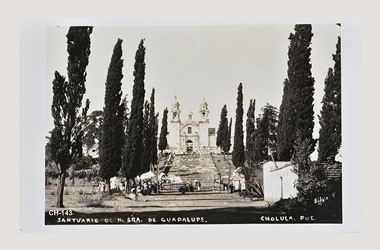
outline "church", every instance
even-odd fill
[[[203,98],[203,102],[200,104],[199,115],[199,119],[195,120],[191,111],[184,122],[181,119],[181,114],[180,105],[176,97],[172,106],[169,118],[168,127],[168,134],[167,136],[169,149],[177,154],[202,153],[218,152],[220,151],[216,145],[216,132],[215,128],[210,127],[208,104]]]

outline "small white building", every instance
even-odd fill
[[[298,176],[293,172],[294,166],[291,162],[277,162],[269,161],[271,162],[266,162],[263,166],[264,200],[267,201],[273,202],[277,201],[281,199],[292,198],[297,196],[297,191],[295,186]]]

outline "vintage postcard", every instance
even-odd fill
[[[287,23],[283,24],[143,25],[49,25],[45,27],[46,62],[44,70],[44,106],[45,110],[44,147],[44,225],[116,225],[185,224],[192,225],[215,224],[343,224],[343,200],[346,162],[344,153],[346,145],[342,144],[342,129],[345,125],[342,115],[342,89],[347,88],[343,71],[345,37],[342,32],[345,23]]]

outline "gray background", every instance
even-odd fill
[[[378,180],[379,170],[372,161],[378,153],[376,143],[379,139],[379,134],[372,132],[377,130],[379,119],[377,113],[379,87],[376,83],[378,78],[379,35],[377,31],[379,18],[377,1],[365,0],[359,2],[335,1],[323,0],[306,3],[302,0],[278,1],[206,1],[196,0],[185,4],[178,1],[150,1],[151,6],[146,9],[146,1],[118,1],[116,8],[113,1],[101,2],[69,0],[64,2],[37,0],[35,1],[13,1],[2,8],[1,20],[3,24],[2,31],[8,37],[1,42],[3,78],[0,105],[3,116],[7,116],[10,122],[1,122],[2,141],[1,148],[3,162],[2,167],[6,167],[10,177],[2,180],[3,187],[10,187],[0,189],[3,199],[8,205],[2,207],[3,216],[1,226],[3,238],[2,245],[18,248],[29,248],[36,244],[43,249],[66,249],[75,245],[82,248],[102,249],[114,247],[123,248],[123,244],[130,244],[133,248],[144,246],[157,249],[170,246],[194,249],[193,241],[206,247],[229,248],[246,248],[253,244],[256,248],[275,249],[283,248],[302,249],[306,246],[310,249],[333,248],[355,249],[377,244],[375,240],[378,233],[378,211],[379,203],[374,185]],[[357,171],[351,180],[356,185],[349,190],[357,189],[361,182],[361,193],[358,189],[351,200],[357,207],[361,204],[361,234],[301,234],[253,232],[252,226],[224,227],[204,227],[200,228],[186,227],[173,227],[142,229],[135,227],[127,233],[123,232],[88,232],[85,227],[78,228],[83,233],[69,232],[57,234],[19,234],[20,207],[19,193],[24,186],[19,185],[22,179],[18,180],[20,157],[21,137],[20,98],[18,80],[20,64],[19,24],[28,17],[51,18],[56,16],[78,18],[88,17],[99,18],[115,18],[128,17],[138,20],[159,17],[166,19],[176,18],[180,20],[196,18],[208,21],[218,19],[227,23],[254,20],[260,23],[267,21],[278,23],[283,20],[302,21],[333,19],[339,17],[360,17],[361,25],[360,37],[356,37],[356,48],[361,49],[362,55],[356,53],[354,69],[361,64],[363,73],[361,84],[355,83],[348,99],[354,101],[353,106],[359,102],[363,105],[354,109],[349,121],[352,126],[350,133],[354,142],[350,147],[350,152],[355,161],[350,164],[357,168],[361,165],[363,170],[360,176]],[[41,111],[37,119],[42,119],[29,126],[45,124],[45,112]],[[170,245],[161,243],[168,232],[172,240]],[[44,72],[36,72],[40,77],[40,85],[45,82]],[[41,218],[35,214],[30,217],[42,225]],[[41,137],[45,134],[45,130],[41,129],[37,131]],[[44,142],[36,140],[36,144],[41,147]],[[29,203],[24,211],[29,209],[34,203]],[[44,89],[40,86],[39,90],[44,94]],[[41,100],[41,108],[46,104]],[[360,111],[362,117],[356,117]],[[359,131],[362,122],[361,137]],[[288,230],[282,226],[283,232]],[[146,240],[147,232],[150,238]],[[43,181],[37,179],[38,184]],[[43,199],[37,198],[41,203]],[[93,240],[102,238],[106,240]],[[304,227],[297,230],[303,231]],[[31,140],[30,137],[23,140]],[[27,147],[33,152],[33,148]]]
[[[78,25],[78,20],[65,20],[69,23],[58,20],[52,20],[48,22],[27,22],[22,26],[21,49],[22,54],[21,67],[22,72],[21,77],[21,170],[21,219],[23,231],[46,230],[51,231],[72,229],[73,230],[82,230],[77,226],[68,227],[64,226],[44,227],[43,223],[44,199],[44,151],[46,127],[41,124],[48,124],[49,117],[47,111],[49,106],[46,101],[50,91],[46,79],[46,40],[44,36],[46,32],[46,26],[52,26],[53,24]],[[355,197],[359,197],[358,179],[359,171],[357,154],[350,153],[357,144],[358,122],[359,108],[357,95],[359,78],[358,65],[359,60],[358,39],[359,25],[347,21],[342,24],[342,42],[342,50],[343,112],[343,143],[344,167],[343,171],[344,209],[343,225],[259,225],[250,225],[248,229],[259,231],[276,231],[280,230],[295,231],[358,231],[358,204]],[[212,24],[220,24],[218,20],[210,21],[200,19],[195,21],[188,20],[184,23],[173,21],[163,21],[162,24],[199,25],[203,23]],[[100,23],[108,25],[135,25],[135,20],[123,21],[119,20],[115,22],[109,21]],[[87,20],[87,22],[79,22],[83,24],[96,24],[100,20]],[[88,226],[87,228],[101,230],[102,226]],[[157,23],[146,19],[145,24]],[[103,96],[102,91],[95,89],[97,94]],[[123,230],[132,230],[132,227],[122,227]],[[216,228],[229,228],[229,226],[219,226]],[[36,60],[41,53],[45,55]],[[282,88],[279,92],[281,97]],[[346,149],[348,153],[344,154]]]

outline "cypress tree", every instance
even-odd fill
[[[336,52],[334,56],[333,54],[333,59],[335,63],[334,66],[334,92],[336,93],[335,98],[335,102],[336,106],[335,111],[335,119],[336,127],[335,134],[334,132],[333,136],[335,139],[335,147],[337,150],[336,152],[338,153],[341,146],[342,140],[342,133],[341,124],[342,120],[341,111],[341,39],[342,38],[338,37],[338,41],[336,47]]]
[[[246,128],[246,157],[248,164],[249,167],[253,166],[252,165],[254,154],[254,143],[255,139],[254,135],[255,127],[255,100],[251,101],[253,100],[251,98],[249,108],[247,113]]]
[[[231,145],[231,140],[232,124],[232,118],[230,118],[230,122],[228,128],[227,138],[224,142],[224,152],[228,153],[230,151]]]
[[[222,149],[225,143],[224,142],[227,138],[226,139],[226,135],[228,132],[228,124],[227,111],[227,107],[228,106],[224,105],[221,111],[220,120],[219,126],[217,132],[216,145]]]
[[[223,142],[222,149],[225,154],[227,154],[229,152],[231,144],[229,132],[228,118],[226,117],[225,121],[224,132],[223,138],[224,136]]]
[[[246,128],[246,156],[247,164],[243,166],[242,172],[245,178],[248,187],[254,183],[253,180],[255,176],[255,172],[256,164],[254,164],[255,160],[255,138],[256,134],[255,121],[255,100],[251,99],[247,113]]]
[[[100,168],[99,173],[102,178],[106,180],[108,191],[110,191],[110,178],[116,176],[121,166],[121,153],[124,142],[123,138],[124,136],[123,125],[124,107],[121,101],[122,92],[121,89],[121,81],[123,77],[122,70],[123,66],[122,53],[122,40],[119,38],[114,47],[113,53],[109,67],[106,82],[104,114],[102,139],[100,145]]]
[[[280,109],[280,120],[278,130],[278,158],[281,160],[290,160],[294,152],[295,133],[300,132],[300,138],[303,142],[307,137],[311,142],[312,148],[315,147],[316,141],[312,139],[312,135],[314,126],[314,113],[313,109],[314,93],[314,79],[311,73],[311,65],[310,60],[311,50],[310,45],[313,34],[311,25],[295,25],[295,34],[291,33],[289,37],[290,43],[288,54],[288,77],[284,84],[284,90],[282,103]]]
[[[155,110],[155,90],[153,87],[151,94],[150,101],[150,105],[149,116],[150,114],[149,120],[149,124],[151,139],[150,146],[151,146],[149,151],[150,153],[150,163],[155,166],[158,162],[157,151],[157,143],[158,123],[158,112],[156,115]]]
[[[144,146],[143,143],[143,113],[144,105],[145,89],[144,85],[145,73],[145,53],[144,40],[141,40],[135,55],[134,73],[134,79],[133,92],[130,115],[128,127],[128,135],[127,154],[128,156],[126,160],[130,175],[129,178],[134,178],[141,173],[141,169]]]
[[[288,79],[285,79],[284,84],[282,100],[281,107],[280,105],[279,120],[277,130],[277,158],[281,160],[289,160],[292,154],[293,146],[293,142],[295,139],[295,135],[294,126],[290,126],[295,123],[295,115],[291,106],[290,98],[289,83]]]
[[[276,134],[277,120],[278,112],[276,108],[270,104],[266,104],[263,108],[263,112],[262,116],[257,119],[257,129],[255,130],[254,153],[255,156],[254,161],[261,161],[268,160],[268,147],[272,152],[276,152],[276,140],[277,132]]]
[[[85,86],[86,78],[86,68],[89,62],[90,48],[90,35],[93,29],[92,27],[70,27],[67,35],[68,67],[67,65],[68,81],[61,74],[56,71],[53,82],[53,99],[51,109],[54,122],[54,128],[51,135],[50,146],[52,160],[56,163],[59,171],[59,176],[57,186],[57,207],[63,207],[63,194],[67,170],[76,159],[82,156],[82,149],[83,127],[86,122],[86,118],[89,105],[89,101],[87,98],[85,106],[80,114],[83,96],[86,90]]]
[[[335,157],[338,153],[341,145],[341,87],[340,64],[340,37],[338,37],[338,42],[336,48],[336,54],[332,56],[335,62],[334,69],[329,68],[325,83],[324,96],[322,102],[323,106],[319,118],[320,123],[318,157],[318,161],[323,162],[335,162]]]
[[[123,99],[122,103],[124,108],[123,125],[123,131],[124,131],[123,135],[123,139],[124,143],[122,149],[122,159],[121,172],[122,176],[126,177],[127,183],[131,177],[130,170],[128,163],[130,146],[129,148],[129,134],[128,136],[129,130],[129,111],[127,102],[127,98],[126,95]],[[128,187],[128,185],[125,186]]]
[[[268,130],[267,139],[268,137],[267,143],[268,141],[267,146],[268,150],[271,150],[271,153],[276,160],[277,156],[277,136],[278,116],[278,109],[275,107],[267,103],[264,109],[263,117],[266,117]]]
[[[223,151],[226,153],[230,152],[231,146],[231,138],[232,122],[232,118],[230,118],[230,123],[229,127],[227,124],[227,130],[226,139],[224,141],[223,147]],[[227,121],[228,123],[228,120]]]
[[[150,160],[151,152],[150,154],[151,146],[151,129],[149,126],[150,113],[149,115],[150,107],[148,101],[146,101],[144,106],[143,127],[143,147],[144,149],[142,153],[143,154],[142,161],[142,167],[139,172],[139,176],[140,175],[150,170],[150,166],[151,158]]]
[[[245,157],[245,153],[243,141],[244,137],[243,124],[243,98],[242,87],[242,83],[240,83],[238,89],[237,103],[236,114],[235,126],[234,137],[234,145],[232,154],[232,158],[233,164],[237,167],[241,167],[244,165]]]
[[[314,126],[314,112],[313,108],[314,96],[314,78],[312,77],[310,60],[311,50],[310,45],[313,34],[311,25],[296,25],[295,32],[296,41],[301,44],[298,49],[297,57],[291,71],[294,75],[288,75],[290,82],[295,84],[297,86],[296,91],[293,95],[295,100],[295,110],[297,115],[296,118],[295,130],[300,132],[301,140],[309,139],[310,141],[313,152],[317,141],[312,138]],[[301,63],[297,60],[301,60]]]
[[[162,154],[164,152],[162,151],[166,149],[168,145],[167,140],[167,131],[168,127],[167,118],[168,111],[166,107],[163,114],[161,129],[159,141],[159,146],[158,144],[159,151],[160,149]]]
[[[323,105],[322,107],[321,114],[319,118],[320,127],[319,136],[318,161],[323,162],[332,160],[331,158],[337,154],[337,150],[334,146],[335,142],[333,136],[335,128],[334,119],[334,96],[335,94],[333,90],[334,86],[334,82],[333,69],[329,68],[327,76],[325,80],[325,86],[324,91],[325,93],[322,101]]]

